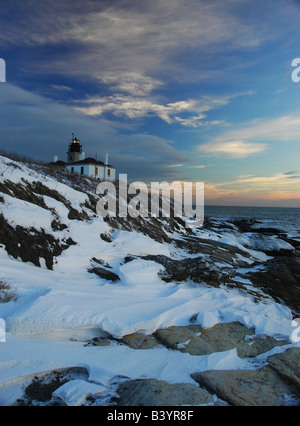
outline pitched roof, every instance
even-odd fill
[[[94,158],[86,158],[88,159],[77,161],[77,162],[66,164],[69,165],[90,165],[88,164],[96,165],[104,167],[106,165],[103,162],[95,160]],[[114,169],[114,167],[110,165],[108,165],[106,166]]]
[[[62,161],[59,160],[59,161],[48,163],[48,164],[52,166],[64,167],[68,164],[66,162]]]

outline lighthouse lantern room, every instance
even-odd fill
[[[74,132],[72,135],[72,140],[70,146],[69,144],[69,149],[67,154],[68,158],[68,163],[70,164],[78,161],[81,159],[82,149],[82,145],[80,144],[80,140],[75,137]]]

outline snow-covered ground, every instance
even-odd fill
[[[207,328],[219,323],[238,321],[246,326],[255,328],[257,334],[264,334],[289,339],[293,331],[291,313],[289,309],[272,301],[255,302],[250,295],[242,294],[236,289],[214,288],[189,282],[181,283],[166,283],[159,278],[158,273],[163,267],[157,263],[138,258],[128,263],[123,262],[126,256],[164,255],[179,258],[185,254],[171,244],[159,243],[149,237],[133,231],[112,230],[101,217],[94,217],[87,221],[68,220],[68,210],[64,204],[48,196],[42,196],[47,207],[55,210],[61,222],[68,227],[62,231],[54,231],[51,227],[54,212],[6,194],[0,194],[4,200],[0,205],[2,215],[10,225],[39,229],[63,239],[71,237],[76,243],[63,252],[56,260],[53,271],[23,262],[8,255],[4,247],[0,247],[0,280],[10,284],[19,297],[16,301],[0,305],[0,316],[6,323],[6,343],[0,343],[0,405],[12,404],[21,394],[21,384],[36,374],[62,368],[79,366],[87,368],[91,382],[101,385],[101,393],[109,393],[112,380],[117,376],[125,376],[132,379],[145,378],[164,380],[170,383],[194,383],[189,374],[210,369],[224,369],[257,368],[257,361],[241,360],[235,350],[198,357],[160,347],[146,351],[134,350],[116,343],[108,347],[85,346],[83,342],[94,337],[109,335],[119,339],[126,335],[139,331],[149,335],[158,329],[174,325],[188,325],[192,316],[197,318],[195,323]],[[88,200],[86,195],[22,165],[0,157],[0,181],[22,182],[22,178],[29,182],[38,181],[63,195],[77,210],[84,209],[83,204]],[[113,271],[121,280],[113,283],[88,272],[93,257],[110,265]],[[245,248],[245,241],[234,240],[234,233],[228,232],[223,241]],[[112,242],[103,241],[99,234],[111,233]],[[208,235],[203,232],[201,237],[217,239],[217,235]],[[265,255],[255,252],[258,259]],[[81,392],[85,392],[85,381]]]

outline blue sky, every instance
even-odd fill
[[[66,150],[73,130],[81,140],[87,155],[102,158],[107,151],[119,173],[127,173],[130,180],[151,181],[205,181],[207,204],[300,207],[300,84],[292,81],[292,60],[300,56],[300,2],[295,0],[158,0],[61,0],[2,0],[0,16],[0,55],[7,63],[7,83],[0,83],[0,148],[51,162],[54,155],[66,160]]]

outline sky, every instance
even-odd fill
[[[1,0],[0,23],[0,57],[6,62],[6,83],[0,83],[0,149],[49,162],[56,155],[66,162],[66,153],[73,131],[80,140],[87,157],[102,159],[109,152],[110,163],[117,168],[117,173],[126,173],[130,181],[154,182],[173,181],[204,182],[206,203],[212,205],[300,207],[300,82],[293,81],[292,73],[298,71],[291,63],[300,56],[300,0],[42,0]]]

